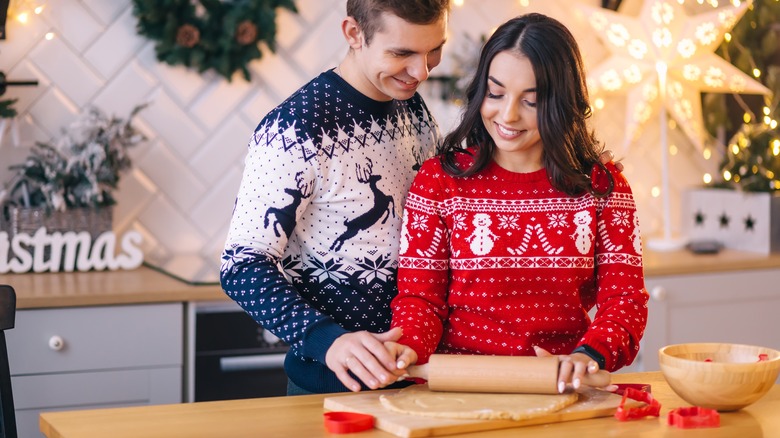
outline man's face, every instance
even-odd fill
[[[385,13],[381,15],[382,24],[379,29],[373,36],[369,45],[365,44],[364,36],[362,45],[355,54],[360,75],[355,85],[358,90],[374,100],[385,101],[393,99],[404,100],[411,98],[421,83],[427,79],[430,71],[440,63],[442,54],[442,47],[446,39],[447,25],[446,13],[434,23],[422,25],[410,23],[390,13]]]

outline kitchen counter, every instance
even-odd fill
[[[145,438],[207,437],[224,436],[233,438],[248,437],[333,437],[325,429],[323,423],[323,399],[334,394],[268,398],[81,411],[43,413],[40,418],[40,429],[49,438],[102,438],[108,436],[116,438]],[[576,436],[580,438],[618,436],[665,437],[746,437],[769,436],[780,431],[780,385],[776,385],[762,399],[740,411],[721,413],[721,424],[719,428],[688,430],[668,426],[666,416],[671,409],[688,405],[672,391],[659,372],[617,374],[612,376],[615,383],[649,383],[654,397],[662,403],[661,417],[621,422],[612,417],[608,417],[518,428],[464,434],[458,436],[471,437],[514,437],[521,433],[536,437]],[[388,433],[374,429],[357,434],[362,438],[394,436]]]
[[[120,270],[112,271],[9,274],[0,275],[0,284],[9,284],[16,290],[18,309],[41,308],[52,308],[105,305],[161,303],[166,302],[216,301],[229,299],[224,293],[219,285],[191,285],[146,266],[133,270]]]
[[[676,275],[691,275],[707,273],[742,271],[747,270],[780,268],[780,253],[764,254],[731,250],[723,250],[716,254],[694,254],[686,250],[682,250],[667,252],[657,252],[645,250],[643,260],[645,277],[654,277]]]

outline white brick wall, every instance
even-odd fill
[[[249,65],[254,79],[248,84],[238,73],[231,83],[210,72],[203,74],[157,62],[151,42],[137,35],[130,0],[48,0],[44,13],[23,26],[9,18],[7,40],[0,42],[0,68],[12,79],[38,79],[39,87],[11,87],[3,98],[18,98],[19,123],[24,140],[21,147],[14,147],[8,134],[0,140],[0,182],[9,181],[8,165],[20,162],[33,140],[48,140],[87,106],[94,105],[119,116],[125,116],[134,105],[149,100],[153,104],[138,116],[138,124],[150,139],[149,144],[133,150],[134,168],[121,180],[114,227],[119,234],[131,228],[143,233],[147,255],[194,253],[216,257],[222,247],[240,178],[247,139],[262,115],[314,75],[335,65],[347,50],[339,29],[346,0],[296,0],[299,15],[281,9],[278,14],[277,51]],[[530,0],[530,7],[522,7],[519,0],[465,0],[465,7],[454,7],[444,62],[433,74],[447,72],[464,33],[474,37],[490,31],[511,16],[534,10],[550,14],[567,24],[578,38],[588,65],[595,65],[606,53],[589,29],[571,14],[571,0]],[[648,126],[644,136],[627,151],[622,150],[623,109],[618,98],[593,119],[599,136],[619,157],[625,157],[626,174],[639,202],[642,225],[647,236],[661,227],[660,199],[650,197],[651,187],[660,185],[658,127]],[[684,138],[672,130],[670,140],[681,152],[672,158],[672,196],[675,216],[679,190],[698,183],[705,168],[711,171],[715,163],[702,163]],[[427,87],[428,101],[444,128],[452,126],[458,111],[440,102]],[[626,0],[626,7],[636,9],[636,1]],[[52,31],[57,37],[48,41],[43,36]],[[598,5],[599,0],[582,1]]]

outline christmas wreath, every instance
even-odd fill
[[[200,72],[213,69],[230,81],[235,70],[241,70],[246,79],[251,80],[247,66],[249,62],[262,56],[259,45],[262,41],[271,51],[275,50],[276,8],[282,7],[297,13],[294,0],[133,0],[134,14],[138,19],[137,27],[139,34],[156,41],[155,48],[158,60],[173,65],[183,65],[190,68],[196,68]]]

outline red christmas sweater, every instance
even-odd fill
[[[578,346],[587,345],[605,357],[605,369],[611,372],[633,362],[646,325],[648,296],[644,286],[641,243],[635,204],[628,182],[612,165],[607,166],[616,183],[610,196],[601,199],[589,194],[573,197],[557,190],[549,183],[545,169],[530,173],[512,173],[493,163],[478,174],[465,178],[454,178],[444,172],[437,156],[425,162],[413,183],[405,205],[399,254],[398,295],[392,302],[392,325],[404,328],[401,342],[413,348],[419,356],[418,364],[426,363],[431,353],[502,355],[534,355],[535,344],[555,354],[569,354]],[[592,176],[595,187],[601,191],[609,184],[605,172],[597,167]],[[595,306],[597,310],[591,320],[588,312]]]

